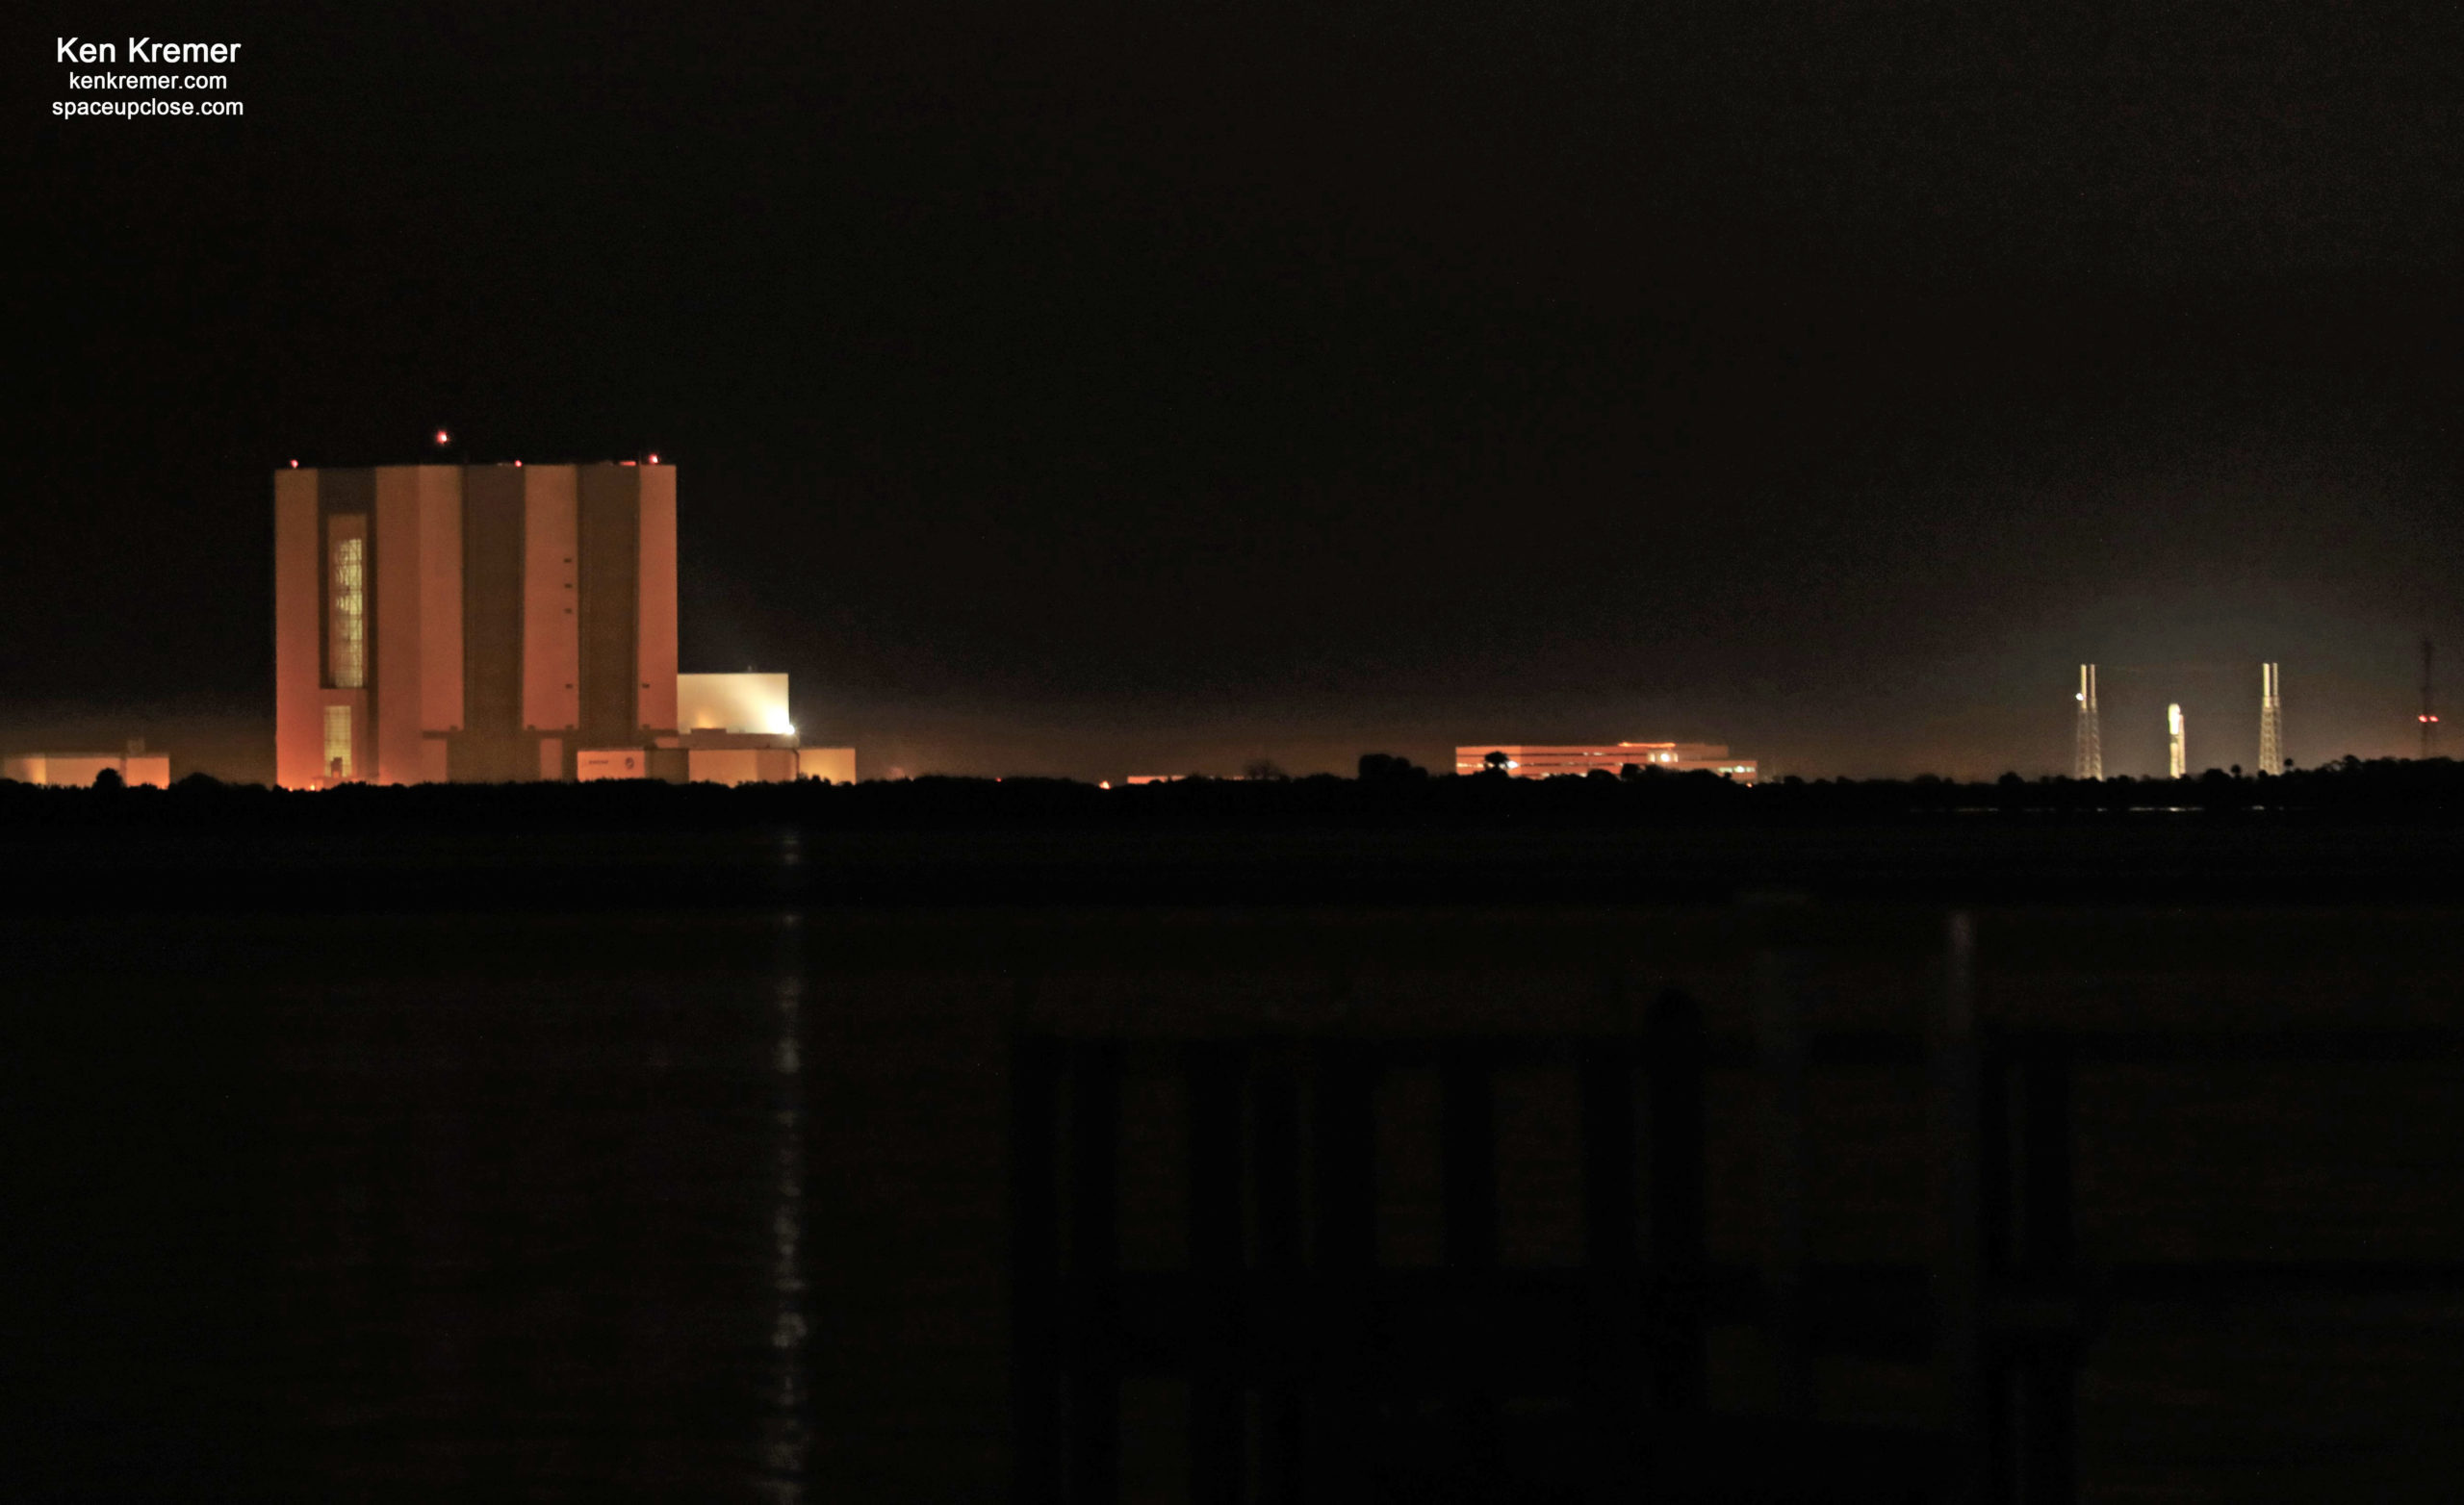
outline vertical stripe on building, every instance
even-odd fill
[[[525,518],[522,722],[526,728],[560,732],[578,727],[579,672],[578,604],[578,473],[574,465],[529,467],[525,470]]]
[[[450,770],[455,780],[500,780],[531,778],[527,743],[522,733],[525,494],[524,470],[500,466],[471,468],[465,474],[463,524],[464,732],[453,740]]]
[[[373,698],[374,781],[387,784],[417,782],[422,778],[421,721],[423,645],[421,612],[424,592],[418,468],[386,466],[375,472],[373,505],[374,611],[369,615],[375,679],[383,690]]]
[[[472,471],[466,485],[463,523],[465,727],[475,735],[510,737],[522,727],[523,564],[525,513],[523,472],[508,467]]]
[[[579,716],[582,746],[622,746],[636,739],[638,695],[636,675],[640,468],[603,464],[582,467],[578,473],[578,604]]]
[[[636,727],[659,731],[677,730],[678,648],[677,471],[672,466],[650,465],[640,471],[638,591],[636,665],[637,690]]]
[[[459,466],[424,466],[419,468],[421,668],[420,727],[426,733],[457,731],[463,724],[462,512],[463,472]]]
[[[317,470],[286,470],[275,472],[273,531],[275,712],[275,779],[280,788],[312,787],[321,768],[322,718],[320,704],[321,569]]]

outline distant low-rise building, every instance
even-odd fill
[[[806,752],[845,752],[845,780],[854,780],[852,750],[803,750],[790,711],[789,676],[749,671],[738,674],[682,674],[678,678],[679,733],[659,740],[660,747],[681,749],[686,762],[680,777],[691,781],[734,785],[757,782],[788,782],[805,776]],[[834,771],[836,759],[823,759],[821,765]]]
[[[786,747],[689,748],[687,777],[692,783],[710,782],[733,786],[746,783],[790,782],[798,776],[798,749]]]
[[[1480,745],[1456,747],[1456,774],[1477,774],[1496,766],[1515,778],[1538,778],[1560,775],[1584,775],[1597,770],[1616,775],[1629,766],[1676,773],[1701,771],[1721,775],[1738,783],[1753,784],[1757,780],[1758,760],[1732,756],[1726,745],[1668,742],[1620,742],[1611,744],[1559,745]]]
[[[680,674],[677,677],[678,730],[688,733],[711,732],[760,735],[793,735],[796,730],[790,714],[789,676],[783,673],[747,672],[739,674]]]
[[[786,674],[747,672],[740,674],[684,674],[678,676],[679,731],[653,736],[649,749],[615,748],[583,750],[578,755],[577,777],[580,780],[652,778],[674,782],[711,782],[732,785],[811,778],[834,782],[856,781],[855,750],[846,748],[803,748],[789,713],[789,677]]]
[[[36,752],[13,754],[0,761],[0,776],[21,782],[59,787],[89,787],[105,769],[116,773],[126,785],[167,788],[170,782],[168,754],[144,752],[142,742],[134,742],[125,752]]]
[[[796,773],[799,778],[835,783],[855,783],[858,778],[855,749],[850,748],[798,748]]]

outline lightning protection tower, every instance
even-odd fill
[[[2170,777],[2177,779],[2185,777],[2187,766],[2185,722],[2179,703],[2170,703],[2168,709],[2168,719],[2169,741],[2169,762]]]
[[[2076,696],[2078,705],[2074,760],[2074,778],[2083,780],[2100,780],[2103,777],[2096,683],[2096,666],[2085,663],[2080,670],[2080,688]]]
[[[2274,663],[2263,663],[2263,675],[2258,770],[2272,775],[2281,775],[2284,771],[2279,666]]]

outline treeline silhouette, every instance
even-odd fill
[[[821,830],[1219,829],[1223,829],[1746,827],[1998,820],[2147,822],[2186,816],[2449,823],[2464,816],[2464,764],[2452,759],[2347,759],[2273,777],[2214,771],[2187,778],[2026,779],[2010,773],[1989,783],[1925,776],[1903,779],[1776,779],[1752,787],[1710,773],[1637,769],[1529,779],[1496,772],[1438,776],[1392,754],[1367,753],[1353,777],[1188,778],[1112,789],[1068,778],[929,777],[858,783],[671,784],[649,780],[380,786],[350,784],[321,792],[286,791],[190,775],[167,790],[124,787],[108,772],[90,788],[52,788],[0,779],[0,828],[215,826],[344,829],[409,826],[477,829],[691,829],[785,824]]]

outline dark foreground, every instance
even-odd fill
[[[19,1430],[0,1489],[11,1499],[2439,1499],[2464,1471],[2464,899],[2446,825],[2374,815],[1888,813],[1797,824],[1711,819],[1103,823],[661,819],[600,830],[499,805],[489,820],[49,817],[8,829],[6,1065]]]

